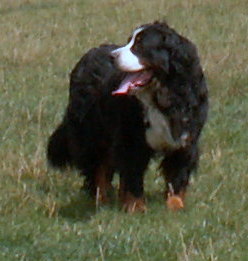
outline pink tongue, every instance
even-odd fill
[[[118,89],[112,92],[112,95],[124,95],[128,93],[130,89],[134,89],[136,87],[141,86],[145,84],[148,82],[152,75],[152,73],[148,71],[142,71],[144,72],[139,72],[128,74],[126,78],[122,81]]]

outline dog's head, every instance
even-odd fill
[[[124,46],[112,51],[111,55],[113,56],[118,67],[121,71],[128,72],[128,75],[119,88],[114,94],[126,94],[131,90],[138,89],[143,86],[147,85],[157,73],[167,75],[173,70],[179,72],[184,70],[187,65],[188,61],[192,55],[191,53],[194,47],[188,40],[178,34],[165,23],[154,22],[156,23],[142,25],[134,31],[132,35],[129,39],[127,45]]]

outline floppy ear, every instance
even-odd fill
[[[190,42],[182,38],[181,43],[173,47],[173,51],[171,54],[171,66],[179,73],[184,73],[188,70],[193,66],[194,61],[198,60],[198,57],[196,49],[194,45]]]
[[[163,70],[164,72],[168,73],[169,71],[169,55],[168,50],[160,48],[162,49],[157,49],[152,51],[153,64],[158,68]]]

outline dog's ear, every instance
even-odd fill
[[[160,48],[162,49],[157,49],[152,51],[153,64],[158,68],[162,70],[167,73],[169,72],[169,55],[168,50]]]
[[[175,46],[171,55],[171,63],[172,65],[178,73],[184,73],[188,70],[194,65],[195,61],[198,61],[198,57],[196,47],[192,43],[188,41],[182,40],[180,44]]]

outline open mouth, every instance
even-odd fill
[[[137,90],[146,85],[151,81],[153,75],[152,71],[144,70],[145,71],[141,71],[129,73],[127,75],[121,83],[117,90],[113,91],[112,94],[113,95],[126,95],[132,93],[132,91]]]

